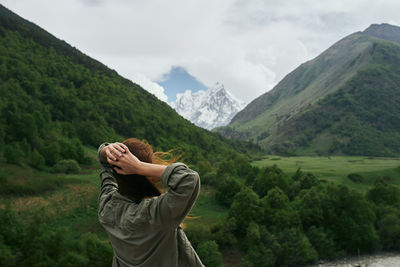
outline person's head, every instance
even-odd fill
[[[161,193],[159,189],[152,181],[148,179],[144,176],[138,175],[122,175],[114,172],[118,185],[119,189],[118,190],[120,194],[125,196],[139,203],[143,198],[150,197],[159,196]],[[135,138],[130,138],[122,142],[127,146],[131,153],[137,157],[140,161],[149,163],[166,164],[170,163],[164,161],[160,158],[160,154],[164,153],[153,152],[153,148],[147,143],[143,141],[139,140]]]

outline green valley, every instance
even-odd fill
[[[396,185],[400,185],[400,158],[367,157],[357,156],[328,156],[323,157],[297,156],[290,157],[269,155],[262,158],[263,159],[252,162],[253,165],[260,168],[269,166],[276,165],[290,175],[294,175],[299,168],[305,172],[311,172],[319,179],[331,182],[342,184],[355,189],[366,191],[375,183],[377,179],[385,179]],[[361,178],[353,181],[349,175],[358,174]]]
[[[199,173],[201,178],[201,194],[183,226],[190,241],[206,266],[298,266],[351,255],[400,250],[400,159],[399,102],[400,46],[384,34],[378,34],[382,27],[373,27],[364,33],[356,33],[342,40],[316,59],[304,64],[288,76],[273,90],[253,102],[233,120],[230,126],[218,130],[226,136],[244,140],[233,140],[197,127],[177,114],[170,106],[106,66],[0,5],[0,266],[110,266],[114,252],[108,238],[98,221],[99,167],[97,160],[97,148],[100,143],[134,137],[146,140],[158,151],[170,151]],[[274,155],[262,156],[266,153],[261,146]],[[281,155],[303,155],[295,157]]]

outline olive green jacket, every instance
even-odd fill
[[[100,175],[101,183],[101,189],[98,202],[99,206],[98,214],[100,223],[106,230],[114,250],[113,266],[129,267],[160,266],[172,267],[177,266],[204,266],[187,238],[180,225],[193,206],[198,196],[200,188],[200,182],[199,175],[182,163],[170,164],[163,172],[161,178],[162,183],[170,188],[167,192],[157,197],[144,199],[138,204],[118,193],[118,186],[111,167],[107,162],[105,158],[100,156],[100,151],[107,144],[102,144],[99,148],[98,155],[102,170]]]

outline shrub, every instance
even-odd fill
[[[252,185],[253,189],[261,198],[265,196],[267,192],[275,187],[279,188],[286,193],[288,190],[290,184],[289,179],[284,172],[275,165],[260,169]]]
[[[397,187],[393,185],[389,184],[382,180],[378,180],[372,188],[367,192],[366,196],[367,200],[374,202],[377,205],[393,206],[398,207],[400,204],[400,189]]]
[[[389,183],[393,183],[395,179],[393,177],[389,176],[379,176],[376,178],[376,182],[382,182]]]
[[[203,175],[201,175],[201,181],[202,185],[213,185],[215,186],[218,182],[218,181],[217,177],[216,172],[208,172]]]
[[[35,149],[34,149],[29,158],[29,164],[33,167],[37,169],[42,169],[45,165],[45,158]]]
[[[15,266],[15,260],[16,256],[13,253],[11,248],[3,243],[2,237],[0,234],[0,262],[1,266],[7,267],[10,266]]]
[[[233,233],[226,231],[223,230],[225,229],[219,229],[218,232],[214,233],[213,236],[213,237],[216,241],[220,247],[224,248],[228,248],[236,246],[238,242],[237,238],[235,237]]]
[[[60,149],[60,154],[63,159],[73,159],[80,163],[82,163],[82,161],[84,157],[84,152],[83,147],[79,139],[72,139],[63,138],[58,141],[58,142]]]
[[[21,232],[22,234],[22,226],[18,220],[15,213],[12,209],[10,203],[7,203],[5,209],[1,208],[0,211],[0,244],[3,243],[6,245],[13,245],[17,247],[21,245],[22,237]],[[5,246],[4,248],[6,251],[7,249]]]
[[[22,152],[20,151],[19,146],[14,144],[15,145],[7,145],[4,150],[3,154],[5,159],[6,159],[6,162],[11,164],[15,164],[19,165],[20,163],[20,159]]]
[[[237,180],[237,179],[230,177],[226,175],[223,175],[218,183],[217,190],[215,197],[217,201],[221,204],[228,206],[230,206],[234,200],[234,196],[241,190],[241,185]]]
[[[47,165],[51,166],[52,165],[56,164],[59,159],[61,159],[60,152],[60,148],[58,143],[56,142],[50,142],[40,150],[40,152],[44,157]]]
[[[203,176],[207,173],[208,173],[212,170],[212,166],[209,161],[200,161],[199,163],[198,161],[197,167],[198,165],[198,170],[200,175]]]
[[[352,173],[347,176],[351,181],[352,181],[356,183],[360,183],[365,181],[365,178],[362,176],[356,173]]]
[[[279,254],[278,265],[288,266],[302,265],[316,261],[318,257],[317,253],[310,243],[307,237],[300,230],[292,228],[293,229],[286,229],[278,234],[278,241],[281,247],[280,256]]]
[[[61,160],[56,163],[54,167],[53,167],[56,172],[63,173],[68,173],[66,174],[73,173],[77,173],[81,170],[80,167],[76,161],[71,159],[67,159],[69,160]]]
[[[90,260],[88,266],[102,266],[106,267],[111,265],[112,261],[113,253],[112,247],[110,246],[108,242],[103,242],[94,234],[90,233],[86,233],[81,237],[83,240],[87,258]],[[79,260],[85,260],[82,256]]]
[[[198,247],[197,252],[200,258],[205,266],[213,266],[217,267],[219,266],[223,266],[222,261],[222,255],[219,250],[218,248],[218,244],[214,241],[205,241],[207,242],[202,242]]]
[[[86,256],[78,253],[74,251],[69,251],[58,260],[58,266],[70,267],[81,266],[88,266],[89,260]]]
[[[192,244],[194,248],[198,248],[196,247],[202,242],[209,240],[211,236],[210,228],[206,225],[202,223],[190,223],[185,230],[185,234],[186,233],[188,238]]]
[[[235,220],[237,228],[238,236],[244,236],[246,230],[248,226],[251,221],[257,221],[259,218],[261,213],[260,200],[258,196],[251,188],[247,187],[243,187],[240,192],[235,195],[234,200],[231,206],[229,213],[229,218]]]
[[[400,249],[400,210],[395,207],[385,206],[381,206],[380,211],[381,214],[379,219],[376,221],[377,232],[380,238],[380,241],[383,249],[388,250],[394,251]]]
[[[318,228],[314,226],[311,226],[309,230],[307,232],[307,236],[310,242],[317,252],[320,259],[332,259],[339,256],[344,253],[342,250],[340,253],[336,247],[334,242],[333,235],[330,231],[328,231],[323,228]]]
[[[0,182],[3,186],[7,181],[7,178],[6,173],[2,170],[0,170]]]
[[[271,250],[266,248],[263,244],[257,244],[259,245],[253,247],[249,249],[246,255],[241,262],[239,266],[254,267],[263,266],[267,267],[271,267],[275,265],[276,258],[272,251]]]

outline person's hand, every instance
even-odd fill
[[[116,142],[114,143],[112,143],[104,147],[102,152],[104,151],[106,157],[114,161],[117,161],[122,155],[124,153],[127,151],[129,151],[128,147],[122,143]]]
[[[118,158],[116,160],[115,156],[114,159],[110,157],[107,156],[107,160],[110,165],[115,166],[114,169],[118,174],[126,175],[133,174],[140,174],[140,169],[142,162],[135,156],[130,152],[128,148],[126,148],[124,153],[120,153]],[[111,154],[112,157],[115,154]],[[117,151],[121,152],[120,150]]]
[[[108,145],[103,148],[101,152],[102,156],[107,158],[107,162],[111,165],[116,173],[124,175],[135,174],[145,176],[151,181],[156,182],[160,180],[162,174],[166,167],[165,165],[153,164],[140,161],[137,157],[130,152],[127,146],[122,143],[117,142]]]

